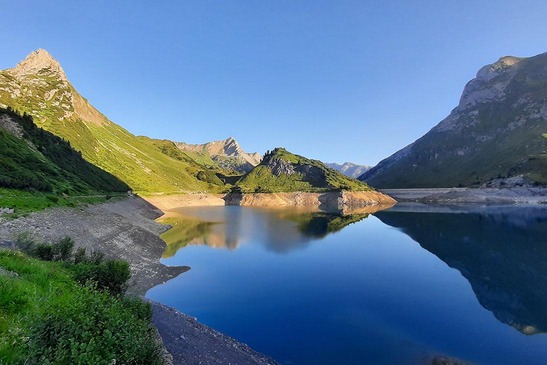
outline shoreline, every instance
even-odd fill
[[[301,192],[279,193],[238,193],[216,194],[200,193],[165,195],[147,195],[142,198],[165,213],[170,210],[181,207],[214,206],[228,206],[233,205],[240,206],[274,208],[292,207],[330,211],[340,211],[341,213],[373,207],[384,207],[396,204],[396,200],[390,196],[377,191],[331,191],[316,193]]]
[[[527,204],[547,204],[547,187],[532,187],[518,186],[520,187],[496,188],[423,188],[401,189],[380,189],[380,191],[393,197],[400,202],[415,202],[419,203],[440,205],[455,204],[473,204],[496,205]]]
[[[37,240],[48,242],[56,241],[66,236],[73,237],[77,247],[85,247],[88,252],[95,250],[102,251],[107,257],[126,260],[130,265],[132,274],[128,294],[138,296],[151,303],[153,310],[153,323],[157,330],[166,349],[173,358],[172,365],[204,364],[202,365],[228,364],[225,359],[241,365],[280,365],[272,359],[253,350],[248,346],[205,325],[175,309],[162,304],[152,302],[144,297],[148,289],[161,284],[190,269],[188,266],[171,267],[161,264],[160,260],[167,244],[159,236],[170,228],[154,221],[165,213],[140,197],[129,197],[118,200],[75,208],[53,208],[33,213],[13,219],[0,216],[0,247],[11,248],[18,234],[28,232]]]

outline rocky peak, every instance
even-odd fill
[[[229,137],[229,138],[223,141],[223,149],[225,154],[229,156],[238,156],[244,153],[240,146],[237,142],[233,137]]]
[[[30,54],[13,69],[11,70],[15,76],[36,75],[42,72],[47,71],[58,76],[61,80],[67,81],[64,71],[58,61],[53,58],[50,53],[43,49],[38,49]]]
[[[506,71],[510,70],[512,66],[520,62],[523,58],[516,57],[512,56],[505,56],[500,58],[497,62],[485,66],[480,69],[477,73],[476,78],[484,81],[488,81]]]
[[[273,175],[278,176],[285,174],[283,175],[290,175],[295,173],[295,170],[293,165],[289,162],[282,159],[278,157],[272,157],[268,159],[268,160],[265,164],[271,171]]]
[[[477,73],[476,78],[467,83],[460,99],[459,105],[455,111],[462,111],[479,103],[492,101],[498,99],[503,98],[505,94],[505,89],[511,78],[516,72],[515,66],[525,58],[510,56],[505,56],[500,58],[497,62],[482,67]]]

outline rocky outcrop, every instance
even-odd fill
[[[287,175],[291,175],[296,172],[294,167],[291,163],[280,158],[274,158],[270,158],[265,162],[265,166],[267,166],[274,176],[279,176],[284,174]]]

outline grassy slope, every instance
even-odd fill
[[[142,316],[141,309],[142,305],[131,301],[115,298],[78,285],[65,265],[59,262],[46,262],[30,258],[18,252],[0,249],[0,269],[8,271],[0,275],[0,363],[12,364],[35,363],[50,363],[53,358],[53,363],[74,363],[113,364],[117,358],[119,363],[159,363],[153,349],[154,342],[149,321]],[[128,354],[137,355],[133,361],[128,361]],[[55,331],[55,339],[50,332],[56,327],[63,329]],[[43,334],[49,331],[49,336]]]
[[[78,152],[71,148],[70,144],[58,137],[36,126],[29,115],[21,116],[10,110],[0,109],[0,117],[8,118],[19,127],[23,134],[21,139],[0,127],[0,187],[7,187],[70,194],[84,195],[105,192],[126,192],[129,187],[112,175],[87,162]]]
[[[250,172],[242,177],[236,186],[243,192],[292,192],[296,191],[311,192],[318,192],[345,189],[343,190],[364,191],[371,190],[369,186],[363,183],[344,175],[316,160],[312,160],[289,152],[282,148],[277,148],[269,154],[265,155],[261,163]],[[281,164],[291,165],[295,173],[287,174],[283,173],[276,176],[272,171],[272,166]]]
[[[21,91],[19,95],[12,97],[13,93],[0,89],[0,104],[10,106],[19,111],[34,115],[37,125],[69,141],[73,147],[80,151],[85,159],[118,177],[126,183],[134,190],[142,192],[160,192],[221,191],[224,187],[222,183],[199,180],[196,175],[205,168],[198,162],[176,159],[159,151],[155,145],[146,140],[138,138],[126,130],[113,123],[89,104],[70,84],[65,83],[46,72],[32,77],[27,76],[24,81],[16,80],[7,71],[1,71],[0,76],[0,85],[9,85],[8,89],[32,91]],[[52,92],[54,97],[47,98]],[[72,99],[68,95],[72,95]]]
[[[0,189],[1,207],[15,209],[16,213],[23,213],[55,206],[72,206],[82,203],[102,201],[111,196],[125,194],[129,187],[112,175],[85,161],[80,154],[71,148],[70,144],[48,132],[36,127],[29,116],[22,117],[12,111],[0,109],[0,117],[8,117],[14,124],[18,125],[23,133],[22,139],[0,127]]]

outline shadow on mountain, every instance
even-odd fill
[[[450,266],[458,270],[469,281],[478,300],[482,306],[492,312],[499,321],[510,325],[526,334],[547,333],[547,209],[540,207],[503,207],[475,208],[471,211],[460,208],[453,209],[444,207],[436,208],[424,206],[417,211],[402,204],[388,210],[374,214],[384,223],[399,229]]]

